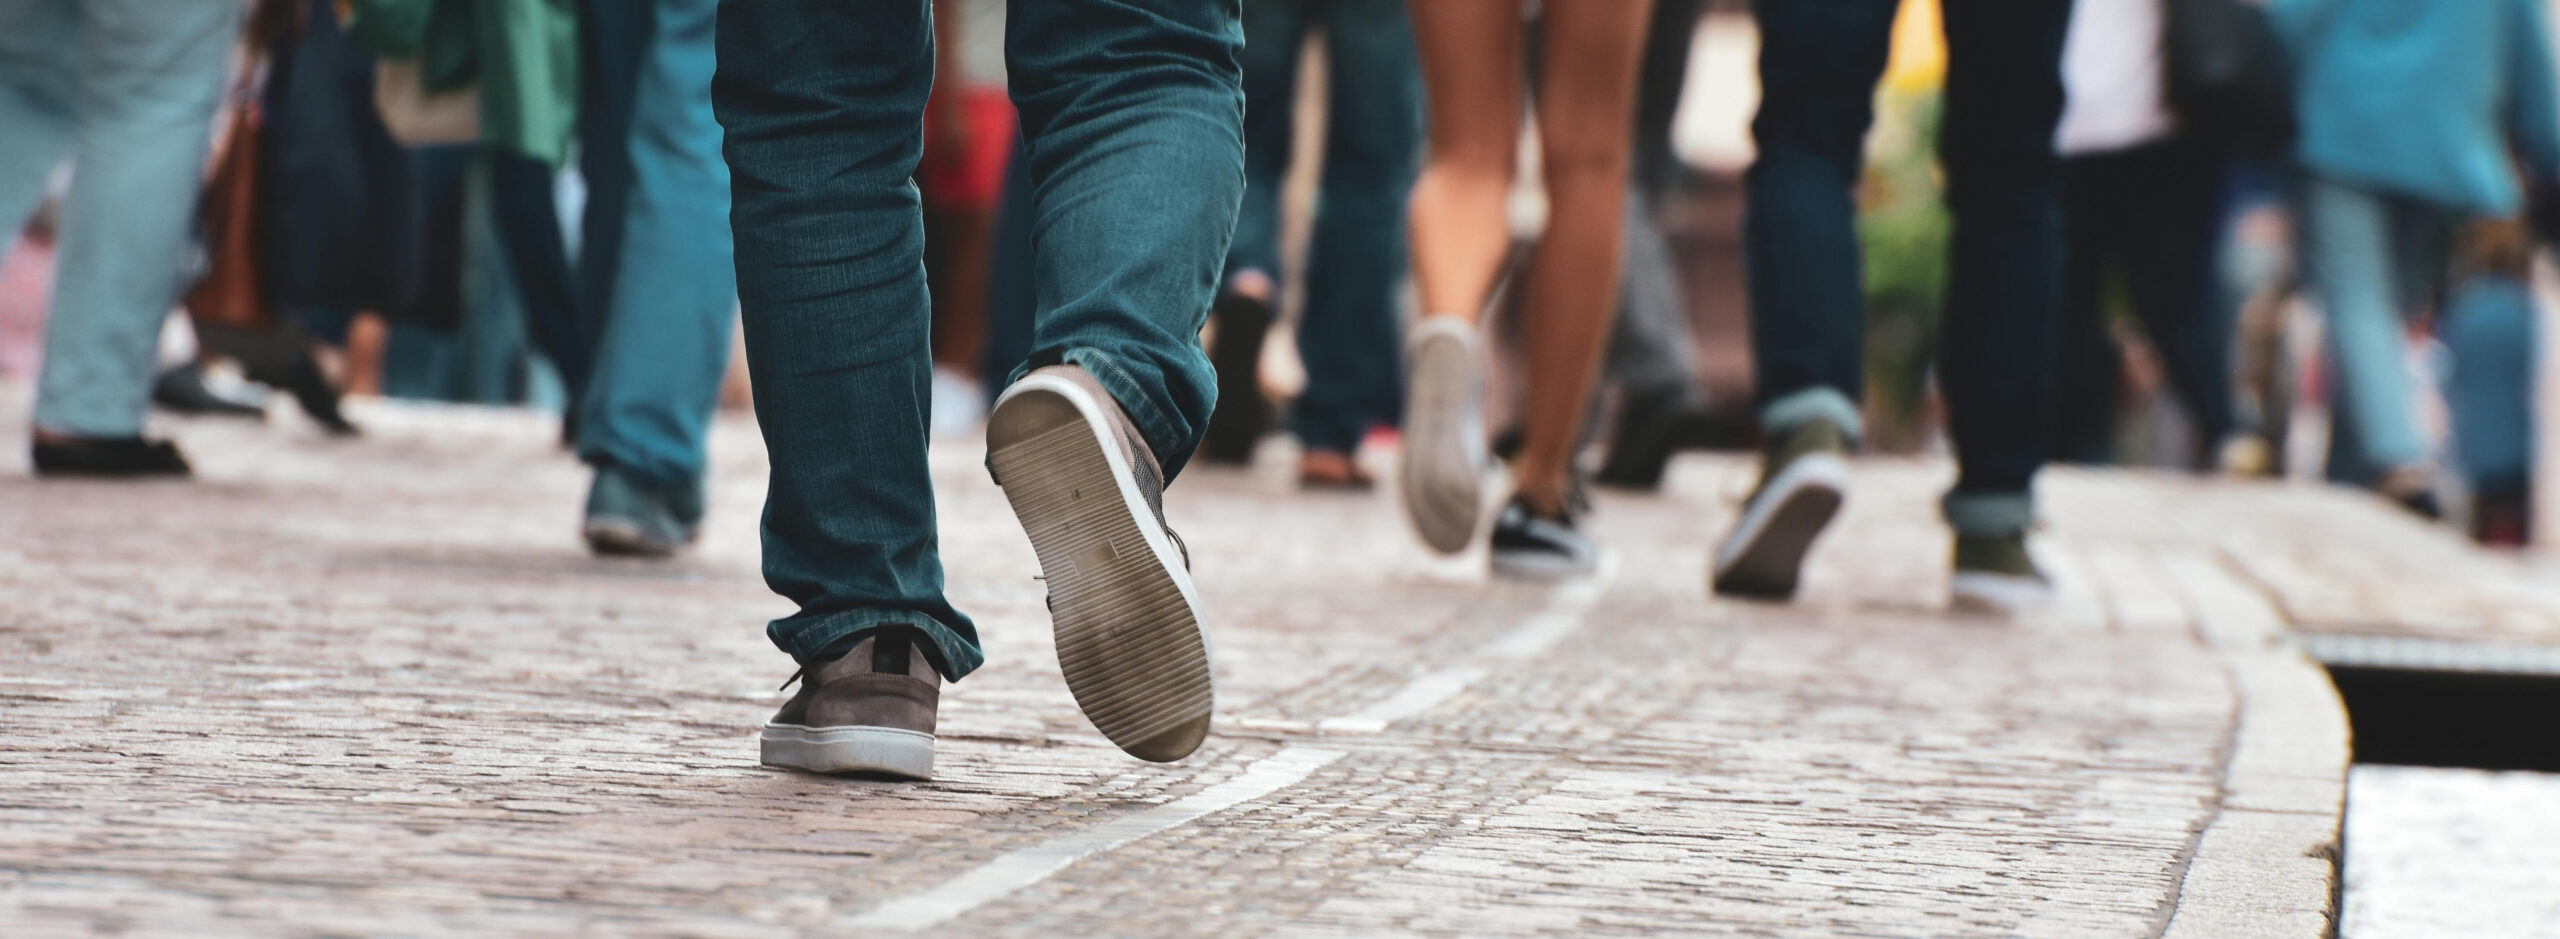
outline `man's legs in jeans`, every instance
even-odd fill
[[[1852,192],[1861,171],[1865,131],[1871,121],[1874,87],[1885,65],[1897,0],[1758,0],[1762,101],[1752,126],[1759,153],[1746,178],[1745,248],[1757,390],[1766,445],[1760,482],[1711,559],[1710,584],[1720,594],[1775,600],[1794,595],[1805,556],[1844,500],[1849,475],[1843,457],[1861,433],[1863,298]]]
[[[587,309],[605,311],[591,374],[581,397],[578,447],[581,458],[599,468],[588,510],[588,538],[602,550],[623,550],[622,538],[637,534],[627,549],[654,554],[674,550],[699,522],[708,425],[728,359],[735,278],[725,226],[728,204],[728,170],[719,157],[720,134],[707,93],[714,67],[714,0],[655,0],[645,7],[596,18],[594,51],[608,83],[627,74],[629,85],[591,89],[591,99],[627,93],[627,121],[589,121],[583,145],[595,174],[590,232],[609,233],[581,246]],[[599,527],[608,520],[631,528]]]
[[[1415,41],[1402,0],[1331,0],[1326,7],[1330,102],[1322,182],[1306,280],[1307,297],[1299,327],[1299,348],[1307,369],[1307,386],[1295,403],[1290,427],[1307,449],[1352,454],[1370,425],[1399,418],[1401,391],[1396,290],[1406,263],[1405,208],[1419,157],[1422,102]],[[1248,98],[1248,111],[1262,107]]]
[[[1845,475],[1836,454],[1858,435],[1863,300],[1852,198],[1875,85],[1885,63],[1896,0],[1763,0],[1758,4],[1763,100],[1753,126],[1760,154],[1749,174],[1746,244],[1762,422],[1772,441],[1762,484],[1715,560],[1719,591],[1773,597],[1792,594],[1802,554],[1836,508]],[[2051,352],[2059,225],[2051,135],[2062,101],[2058,62],[2068,4],[1999,5],[1950,0],[1945,11],[1950,63],[1940,150],[1949,170],[1948,202],[1956,220],[1940,370],[1962,472],[1944,507],[1959,536],[2011,540],[2021,537],[2032,512],[2028,489],[2047,445],[2047,360]]]
[[[801,608],[768,628],[775,643],[809,668],[890,626],[913,631],[941,678],[959,679],[984,661],[973,624],[945,598],[925,446],[930,365],[919,200],[909,179],[921,154],[921,118],[932,75],[931,28],[923,1],[847,4],[824,0],[731,0],[720,11],[720,72],[713,86],[736,196],[732,219],[758,414],[773,466],[764,524],[766,581]],[[1030,365],[1076,363],[1107,388],[1168,475],[1185,462],[1214,403],[1213,377],[1195,339],[1217,281],[1242,185],[1236,9],[1230,4],[1059,2],[1015,4],[1008,19],[1008,53],[1033,197],[1034,291],[1039,312]]]
[[[159,327],[179,293],[180,256],[189,234],[209,133],[240,8],[227,0],[0,0],[0,174],[0,218],[14,229],[33,209],[56,162],[75,148],[75,178],[63,205],[58,272],[33,423],[44,432],[88,438],[131,438],[141,433],[154,372]]]
[[[1021,117],[1034,192],[1035,296],[1039,313],[1031,359],[1016,373],[1058,362],[1080,365],[1109,389],[1170,477],[1186,464],[1216,402],[1214,375],[1197,339],[1223,267],[1243,189],[1241,123],[1244,101],[1236,62],[1242,41],[1236,0],[1012,0],[1006,26],[1011,92]]]
[[[919,195],[909,180],[921,156],[923,111],[932,80],[931,27],[923,0],[732,0],[720,6],[719,69],[712,88],[732,178],[732,228],[755,407],[772,465],[763,523],[763,566],[767,583],[800,609],[771,623],[768,637],[805,666],[885,625],[903,625],[923,636],[943,677],[957,680],[983,661],[973,624],[945,598],[926,448],[930,380],[929,307],[922,264],[924,238]]]
[[[2020,538],[2033,520],[2031,485],[2048,451],[2052,416],[2050,371],[2058,300],[2061,223],[2053,133],[2065,99],[2058,66],[2070,5],[2059,3],[2008,4],[1983,0],[1950,0],[1945,10],[1949,65],[1939,152],[1947,168],[1947,202],[1954,220],[1939,376],[1960,466],[1959,480],[1944,502],[1947,519],[1961,536]]]
[[[1757,389],[1764,432],[1774,439],[1811,420],[1829,421],[1854,441],[1862,429],[1858,403],[1863,389],[1863,288],[1852,191],[1862,170],[1864,136],[1871,121],[1874,90],[1889,53],[1891,25],[1899,0],[1761,0],[1755,6],[1762,42],[1759,67],[1764,94],[1752,127],[1759,154],[1747,174],[1746,257]]]

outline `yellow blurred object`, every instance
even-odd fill
[[[1897,92],[1934,89],[1942,83],[1946,64],[1946,55],[1938,0],[1905,0],[1898,12],[1893,28],[1891,52],[1885,76],[1885,87]]]

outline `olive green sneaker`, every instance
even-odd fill
[[[1950,607],[1956,611],[1994,615],[2013,615],[2028,612],[2052,604],[2055,594],[2051,579],[2035,564],[2026,543],[2025,533],[1997,536],[1957,534],[1954,541]]]
[[[1804,557],[1843,504],[1848,486],[1847,435],[1831,421],[1813,420],[1798,425],[1771,441],[1766,449],[1760,482],[1745,503],[1739,520],[1716,551],[1711,574],[1712,590],[1719,594],[1771,600],[1785,600],[1795,593]]]

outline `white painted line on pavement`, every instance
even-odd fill
[[[1482,649],[1477,658],[1504,660],[1528,659],[1547,651],[1584,623],[1586,615],[1615,575],[1617,565],[1614,553],[1604,553],[1592,576],[1551,588],[1546,605]],[[1484,665],[1458,664],[1435,669],[1414,678],[1396,692],[1352,714],[1320,721],[1316,727],[1324,733],[1372,734],[1384,731],[1391,724],[1423,713],[1457,695],[1490,672]]]
[[[1263,796],[1300,781],[1315,770],[1344,756],[1343,751],[1305,747],[1289,747],[1247,766],[1238,776],[1186,797],[1008,853],[935,887],[891,898],[867,912],[842,921],[843,927],[909,931],[933,928],[1044,879],[1092,855]]]
[[[1487,673],[1487,669],[1476,666],[1460,666],[1434,670],[1417,677],[1393,694],[1350,715],[1325,719],[1317,725],[1319,730],[1330,733],[1375,733],[1383,731],[1389,724],[1427,711],[1462,691]]]

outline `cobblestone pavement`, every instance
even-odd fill
[[[2282,641],[2282,606],[2217,544],[2219,489],[2152,477],[2056,474],[2043,551],[2064,577],[2065,603],[2027,622],[1991,622],[1943,613],[1945,537],[1928,513],[1946,472],[1935,464],[1874,461],[1791,607],[1709,600],[1701,584],[1707,549],[1749,479],[1740,460],[1684,460],[1661,497],[1603,497],[1594,524],[1614,553],[1605,578],[1550,589],[1486,583],[1481,558],[1429,559],[1406,532],[1390,496],[1296,495],[1273,473],[1194,471],[1168,494],[1214,612],[1221,697],[1217,733],[1197,756],[1165,768],[1127,760],[1082,722],[1057,675],[1032,554],[966,442],[933,455],[954,599],[979,619],[991,665],[946,692],[937,779],[924,785],[829,779],[759,768],[752,740],[791,665],[762,639],[760,621],[785,610],[755,572],[762,455],[749,424],[718,427],[711,523],[697,551],[668,564],[589,559],[573,533],[585,476],[532,415],[374,405],[362,441],[331,441],[281,414],[274,425],[174,424],[201,474],[195,483],[35,483],[14,448],[0,458],[0,933],[818,935],[935,925],[967,935],[1736,932],[1760,934],[2320,935],[2329,927],[2346,756],[2344,716],[2319,670]]]

